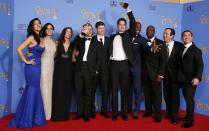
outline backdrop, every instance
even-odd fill
[[[69,26],[73,27],[74,32],[74,36],[81,30],[81,26],[89,20],[94,25],[99,20],[105,21],[106,27],[106,35],[108,36],[116,32],[116,22],[118,18],[123,17],[127,18],[126,13],[120,6],[119,3],[123,0],[47,0],[0,0],[0,117],[10,113],[14,113],[25,87],[24,70],[24,63],[17,57],[16,48],[26,39],[26,33],[27,25],[32,18],[37,17],[42,21],[42,25],[48,22],[54,23],[55,29],[55,40],[64,27]],[[209,100],[207,96],[209,92],[209,67],[208,69],[209,62],[207,61],[209,56],[209,36],[208,38],[209,30],[209,0],[134,0],[125,0],[129,3],[132,10],[137,21],[142,21],[142,33],[144,36],[147,25],[153,24],[156,28],[156,36],[162,40],[163,29],[169,27],[175,28],[176,32],[175,39],[181,42],[180,35],[183,30],[188,29],[194,33],[194,41],[201,49],[203,53],[204,63],[205,66],[203,76],[203,80],[197,89],[195,100],[196,101],[195,112],[203,114],[209,115]],[[97,94],[96,104],[99,111],[100,103],[100,93]],[[185,102],[181,94],[181,109],[185,109]],[[73,105],[71,111],[76,111],[75,101],[73,98]],[[165,103],[163,99],[163,104],[162,108],[165,109]],[[144,108],[144,104],[142,104],[142,109]]]

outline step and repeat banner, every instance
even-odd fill
[[[25,87],[24,70],[24,63],[17,56],[16,49],[26,38],[27,33],[26,29],[30,20],[36,17],[40,19],[43,25],[48,22],[52,23],[55,27],[54,36],[56,40],[63,28],[67,26],[72,26],[74,33],[74,38],[81,30],[82,25],[88,21],[93,25],[98,21],[101,20],[106,24],[106,35],[108,36],[118,31],[117,30],[116,22],[118,18],[123,17],[127,19],[126,11],[120,7],[119,3],[125,0],[45,0],[0,0],[0,117],[1,117],[9,113],[14,113]],[[173,0],[170,3],[170,0],[126,0],[130,5],[136,19],[142,23],[142,30],[141,34],[145,36],[146,27],[151,24],[156,27],[156,36],[161,39],[162,39],[163,30],[168,27],[173,27],[176,31],[175,39],[181,42],[181,32],[186,29],[193,31],[194,35],[194,42],[200,47],[203,52],[203,56],[205,65],[204,71],[203,80],[197,89],[196,98],[195,96],[196,104],[195,112],[203,114],[209,115],[209,99],[206,97],[209,92],[209,71],[208,67],[209,45],[209,36],[208,38],[209,30],[209,0],[191,3],[187,0],[188,3],[184,3]],[[101,99],[100,98],[101,96],[98,90],[96,101],[97,109],[100,110]],[[181,109],[185,109],[185,102],[181,94]],[[75,99],[73,99],[73,103],[71,111],[76,111]],[[165,109],[165,104],[163,99],[163,109]],[[142,109],[144,109],[144,105],[142,102]],[[94,35],[96,33],[94,28]]]

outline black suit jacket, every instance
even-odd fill
[[[130,64],[134,65],[135,63],[135,58],[133,50],[133,45],[132,41],[134,36],[135,38],[136,28],[136,22],[132,12],[128,12],[127,14],[129,18],[130,22],[129,27],[130,25],[129,29],[124,32],[125,33],[120,34],[122,38],[122,40],[123,48],[125,52],[129,62],[130,62]],[[111,41],[110,48],[110,56],[112,56],[113,52],[113,41],[115,37],[118,34],[114,34],[114,35],[110,37]]]
[[[102,42],[101,45],[101,53],[100,51],[101,56],[101,60],[100,63],[101,61],[100,70],[98,71],[102,72],[108,70],[108,69],[110,62],[109,47],[110,49],[110,38],[105,36],[104,45]],[[95,38],[100,44],[100,41],[98,41],[97,36],[94,36],[94,40]]]
[[[180,69],[178,75],[178,77],[179,81],[187,83],[191,83],[191,82],[193,78],[198,78],[201,82],[203,70],[204,63],[203,65],[202,52],[202,51],[194,45],[194,42],[188,49],[184,55],[181,62]],[[182,56],[183,52],[183,50],[181,54]]]
[[[173,81],[177,82],[178,80],[178,72],[180,67],[181,61],[181,53],[184,48],[183,49],[183,44],[179,42],[175,41],[174,40],[174,45],[170,55],[171,56],[167,57],[167,61],[165,71],[165,79],[168,78],[172,81]]]
[[[151,52],[151,46],[147,46],[149,45],[147,43],[143,45],[143,63],[142,61],[143,68],[142,75],[144,75],[144,77],[148,76],[152,81],[156,81],[157,80],[157,76],[159,75],[164,76],[165,68],[167,57],[166,47],[164,43],[159,39],[155,37],[156,44],[159,45],[159,44],[162,45],[161,48],[160,52],[157,53]]]
[[[87,62],[88,68],[91,73],[95,75],[96,73],[97,70],[98,72],[101,62],[101,46],[102,46],[100,42],[99,42],[94,38],[92,38],[90,43],[88,52],[87,57]],[[75,47],[76,50],[79,51],[79,54],[77,58],[76,59],[76,71],[80,71],[81,69],[81,64],[83,60],[83,58],[85,51],[85,42],[86,38],[82,38],[78,35],[75,39],[74,41]]]

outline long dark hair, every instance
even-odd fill
[[[54,30],[54,25],[51,23],[46,23],[42,28],[40,34],[41,37],[46,37],[47,33],[46,35],[46,30],[49,25],[51,25],[53,30]]]
[[[41,24],[41,20],[40,22],[39,18],[35,18],[33,19],[29,22],[29,24],[27,30],[27,37],[28,37],[32,35],[37,42],[37,44],[40,44],[40,39],[39,34],[37,34],[34,30],[34,26],[33,28],[34,24],[34,23],[36,20],[39,21],[40,25]]]
[[[73,35],[73,29],[70,27],[65,27],[62,31],[60,35],[58,40],[58,44],[62,44],[65,43],[65,38],[66,30],[69,29],[71,30],[71,35],[70,39]]]

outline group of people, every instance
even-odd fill
[[[93,37],[93,27],[89,22],[83,25],[81,33],[77,35],[72,42],[73,31],[71,27],[67,27],[63,29],[57,41],[53,40],[53,34],[54,26],[50,22],[41,27],[41,21],[37,18],[30,21],[27,31],[28,32],[27,39],[16,49],[20,58],[25,64],[25,73],[26,87],[19,103],[15,116],[9,124],[10,127],[19,128],[29,128],[35,126],[41,126],[46,124],[46,120],[59,121],[64,121],[69,120],[69,113],[73,87],[75,87],[77,106],[77,112],[75,120],[82,119],[86,122],[90,122],[90,118],[96,118],[95,97],[97,87],[100,88],[102,98],[101,113],[105,118],[109,118],[108,101],[111,101],[112,119],[114,121],[118,120],[118,115],[121,115],[123,120],[128,121],[128,111],[133,111],[133,118],[138,120],[141,100],[145,98],[145,111],[142,117],[150,117],[154,115],[154,122],[161,122],[162,118],[161,106],[162,102],[162,85],[166,104],[167,117],[174,124],[178,124],[179,118],[178,112],[180,103],[179,90],[182,89],[187,108],[183,126],[185,129],[194,125],[194,99],[196,88],[201,80],[203,69],[203,63],[201,50],[192,41],[193,35],[191,31],[185,30],[181,35],[183,43],[178,42],[174,40],[175,30],[171,28],[165,28],[163,35],[163,41],[159,39],[155,36],[155,27],[151,25],[147,26],[146,34],[147,38],[140,35],[141,29],[141,22],[136,22],[132,12],[127,3],[121,3],[122,7],[127,10],[127,14],[130,21],[129,25],[129,29],[126,29],[127,21],[123,17],[117,20],[118,33],[109,37],[105,36],[105,24],[101,20],[95,24],[97,34]],[[118,110],[118,98],[119,90],[121,99],[121,111]],[[28,50],[26,56],[22,52],[26,47]]]

